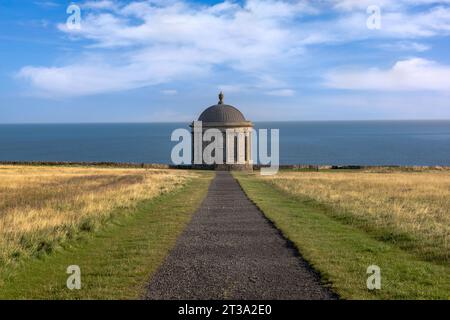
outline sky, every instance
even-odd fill
[[[225,93],[225,103],[237,106],[251,121],[450,119],[450,0],[294,0],[290,1],[260,0],[233,1],[166,0],[130,1],[0,0],[0,123],[178,122],[195,120],[204,108],[217,103],[219,90]]]

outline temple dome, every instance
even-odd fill
[[[204,122],[246,122],[245,118],[241,112],[236,108],[232,106],[228,105],[221,104],[217,104],[210,107],[203,111],[198,120]]]
[[[226,123],[241,122],[245,122],[246,120],[243,114],[236,108],[230,105],[223,104],[223,93],[220,93],[219,96],[220,101],[215,105],[209,107],[202,112],[197,121],[208,122],[221,122]]]

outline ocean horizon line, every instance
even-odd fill
[[[352,120],[354,119],[346,120],[263,120],[251,121],[254,123],[307,123],[311,122],[320,123],[332,122],[334,123],[357,122],[446,122],[450,121],[450,117],[449,119],[360,119]],[[191,120],[189,121],[152,121],[144,122],[146,121],[136,122],[26,122],[0,123],[0,125],[94,125],[123,124],[127,125],[134,124],[174,124],[189,123],[195,120]]]

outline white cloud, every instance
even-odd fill
[[[410,38],[419,37],[425,37],[434,36],[439,34],[446,35],[450,34],[450,7],[435,7],[430,10],[414,14],[410,14],[399,12],[393,12],[387,13],[382,16],[382,29],[384,34],[397,37],[406,37]]]
[[[108,9],[112,10],[117,8],[117,6],[115,2],[110,0],[99,0],[97,1],[87,1],[81,4],[81,8],[86,9]]]
[[[114,12],[100,10],[86,13],[83,17],[80,30],[69,30],[64,23],[59,25],[59,29],[74,39],[86,39],[92,42],[87,51],[112,51],[113,58],[106,54],[102,60],[101,53],[97,53],[98,59],[93,62],[83,58],[70,64],[57,67],[47,67],[25,66],[19,73],[19,77],[28,80],[35,89],[49,95],[86,95],[134,88],[177,80],[181,78],[190,78],[207,74],[215,66],[227,66],[239,72],[254,73],[256,77],[268,70],[278,61],[282,62],[286,54],[293,56],[291,48],[296,37],[290,29],[289,21],[307,6],[302,2],[294,3],[289,2],[250,0],[243,7],[229,1],[213,6],[200,6],[178,1],[167,2],[155,5],[150,2],[132,2],[124,6],[116,8]],[[91,9],[103,9],[111,6],[110,1],[84,3]]]
[[[340,10],[348,11],[355,10],[364,10],[368,7],[372,5],[376,5],[383,9],[392,10],[398,10],[405,7],[421,5],[440,4],[449,4],[450,0],[375,0],[332,0],[334,3],[334,7]]]
[[[335,8],[341,10],[347,11],[358,10],[364,10],[370,6],[373,5],[377,5],[377,6],[385,8],[389,6],[396,5],[401,1],[397,0],[395,1],[389,0],[379,0],[375,1],[371,0],[333,0]]]
[[[213,5],[192,3],[181,0],[157,0],[124,2],[108,0],[83,2],[82,7],[89,9],[82,13],[81,30],[69,30],[63,23],[57,27],[72,40],[84,40],[90,43],[79,58],[58,66],[25,66],[18,73],[19,77],[28,81],[36,91],[50,96],[87,95],[135,88],[210,75],[217,68],[225,68],[250,79],[247,88],[264,87],[264,92],[276,92],[286,86],[280,69],[295,65],[304,54],[309,46],[339,42],[349,42],[367,39],[398,39],[418,43],[412,39],[450,34],[450,8],[441,5],[419,13],[411,13],[405,9],[409,4],[438,3],[450,3],[446,1],[419,0],[409,1],[378,0],[379,4],[385,6],[382,18],[382,30],[374,32],[366,28],[367,15],[365,9],[369,1],[335,0],[324,10],[324,3],[304,0],[293,1],[259,0],[249,0],[242,4],[232,1],[226,1]],[[424,47],[416,45],[404,50],[415,51],[425,51]],[[314,16],[314,19],[301,20],[306,16]],[[331,16],[329,8],[336,10]],[[262,84],[255,85],[260,79]]]
[[[424,52],[430,50],[431,48],[430,46],[425,44],[411,41],[398,41],[398,42],[382,44],[380,47],[381,48],[389,50],[399,51],[420,52]]]
[[[385,70],[374,69],[362,70],[343,70],[330,73],[326,76],[325,85],[332,88],[355,90],[372,90],[395,91],[413,91],[417,90],[450,91],[450,66],[446,65],[441,65],[435,62],[419,58],[412,58],[408,60],[398,61],[392,68]]]
[[[60,4],[54,1],[35,1],[34,4],[35,4],[42,7],[58,7]]]
[[[295,91],[290,89],[276,89],[278,90],[273,90],[269,91],[266,93],[267,95],[283,97],[290,97],[295,95]]]
[[[202,59],[196,50],[180,48],[176,51],[170,51],[159,48],[151,48],[146,50],[126,54],[125,63],[112,65],[104,62],[109,60],[101,57],[93,57],[86,62],[59,67],[34,67],[30,66],[22,68],[18,74],[19,78],[28,80],[42,95],[53,96],[78,96],[126,90],[164,83],[179,77],[196,77],[204,74],[205,70]],[[176,64],[174,55],[181,55],[176,57]]]
[[[168,89],[160,91],[163,93],[161,94],[168,95],[177,95],[178,93],[178,91],[173,89]]]

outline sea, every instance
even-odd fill
[[[450,120],[434,121],[309,121],[287,122],[255,122],[255,129],[279,129],[280,164],[337,165],[363,165],[450,166]],[[118,123],[116,124],[8,124],[0,125],[0,161],[48,161],[150,163],[171,164],[171,150],[178,143],[171,140],[171,134],[175,129],[182,128],[189,130],[189,123]]]

